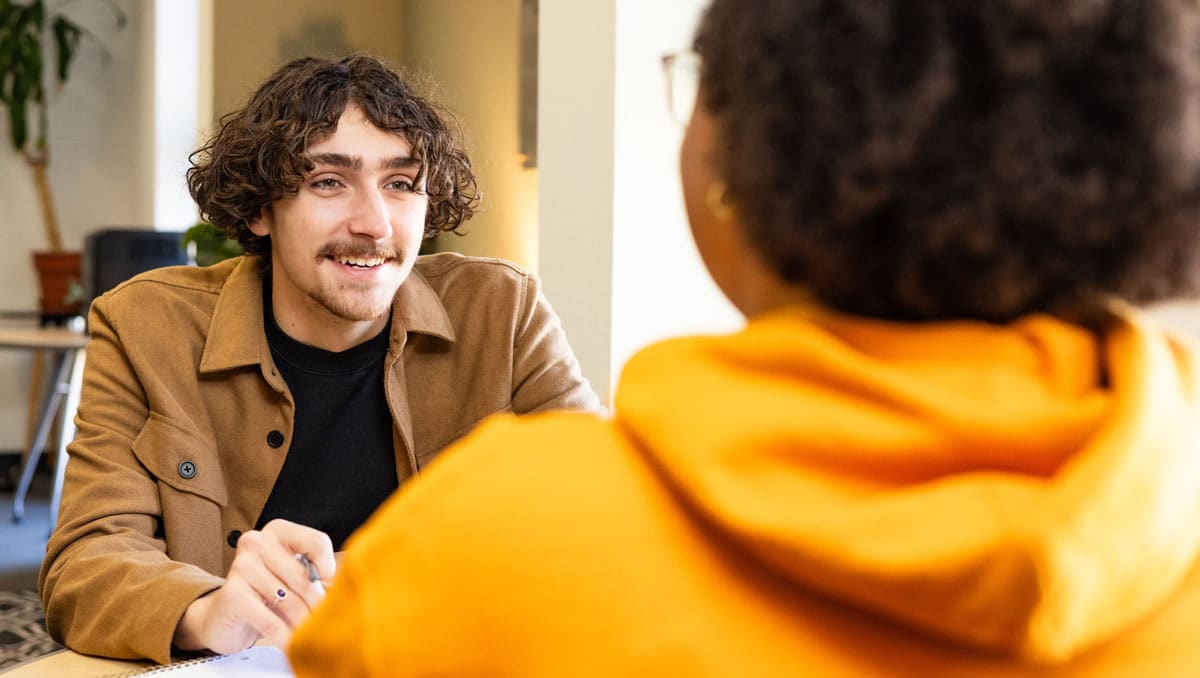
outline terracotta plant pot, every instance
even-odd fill
[[[81,265],[82,257],[80,252],[59,251],[55,252],[33,252],[34,266],[38,273],[40,294],[39,303],[42,324],[54,323],[59,324],[82,311]]]

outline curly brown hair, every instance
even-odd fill
[[[332,134],[344,109],[353,102],[378,129],[401,135],[411,144],[414,157],[422,162],[418,176],[429,199],[425,228],[425,238],[440,232],[453,232],[476,212],[480,196],[472,166],[463,146],[460,129],[454,116],[416,93],[410,84],[376,57],[357,55],[335,61],[310,58],[297,59],[281,67],[258,89],[245,108],[223,116],[218,133],[189,157],[192,165],[187,172],[188,187],[203,217],[240,243],[247,252],[261,256],[266,271],[270,256],[270,237],[255,236],[247,226],[271,203],[296,190],[313,164],[304,154],[307,148]]]
[[[701,57],[701,104],[714,115],[719,133],[713,164],[760,254],[787,280],[805,285],[824,302],[847,312],[900,320],[967,318],[1003,322],[1031,312],[1048,312],[1086,322],[1099,320],[1111,296],[1142,304],[1200,289],[1200,7],[1189,1],[889,0],[714,0],[697,29],[694,47]]]

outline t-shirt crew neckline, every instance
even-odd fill
[[[314,374],[342,374],[367,368],[380,359],[387,349],[391,324],[390,312],[387,322],[378,334],[364,342],[343,351],[330,351],[301,342],[290,336],[279,327],[273,314],[269,281],[264,281],[263,303],[264,321],[269,345],[277,360],[285,361],[289,366]]]

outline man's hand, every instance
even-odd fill
[[[322,580],[327,581],[333,577],[336,566],[330,539],[320,531],[283,520],[270,521],[261,531],[250,531],[241,535],[229,573],[223,585],[189,605],[175,631],[172,646],[184,650],[208,649],[224,655],[245,649],[262,637],[278,647],[286,647],[293,629],[325,595],[323,583],[310,581],[308,570],[298,557],[303,555],[311,561]]]

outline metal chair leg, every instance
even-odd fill
[[[59,358],[60,362],[55,374],[55,380],[47,396],[47,401],[30,448],[14,498],[13,521],[18,523],[23,520],[25,499],[31,484],[36,467],[45,445],[56,412],[62,399],[68,390],[68,381],[74,362],[74,352],[70,350],[60,352]]]
[[[82,377],[86,356],[85,349],[80,348],[67,352],[72,366],[66,386],[65,399],[60,420],[59,438],[55,466],[55,472],[49,507],[49,520],[51,532],[56,527],[59,507],[65,476],[65,471],[69,460],[67,450],[68,444],[73,441],[76,431],[74,416],[79,404],[82,385]]]

